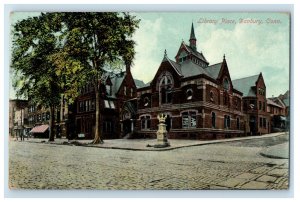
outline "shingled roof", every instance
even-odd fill
[[[244,97],[248,96],[251,97],[255,97],[256,95],[256,94],[253,88],[256,84],[257,81],[259,77],[259,73],[258,75],[254,75],[252,76],[239,79],[233,80],[232,83],[235,89],[236,89],[241,92],[242,92]]]
[[[208,62],[202,53],[197,52],[199,51],[194,51],[190,46],[184,43],[183,43],[186,47],[189,52],[190,52],[194,55],[202,60],[208,64]]]
[[[174,61],[172,61],[172,60],[168,58],[166,51],[165,49],[165,51],[164,57],[162,61],[163,62],[169,62],[173,68],[177,73],[178,75],[183,76],[181,71],[180,64],[178,64]]]
[[[120,87],[122,83],[125,78],[126,74],[126,72],[124,71],[118,73],[107,71],[103,73],[102,79],[104,80],[108,79],[108,76],[111,80],[112,84],[112,95],[110,97],[116,98],[116,96],[115,96],[117,92],[118,92]]]
[[[142,88],[147,86],[142,80],[134,79],[135,84],[137,88]]]
[[[214,79],[217,79],[220,71],[221,70],[222,62],[204,68],[190,60],[187,60],[183,62],[180,64],[177,63],[168,58],[164,58],[163,62],[164,61],[168,61],[172,66],[177,73],[185,78],[202,74],[206,75]]]
[[[283,101],[285,105],[285,106],[289,107],[290,104],[288,103],[290,102],[289,98],[285,98],[284,100],[283,98]]]
[[[267,103],[268,105],[272,105],[280,108],[284,108],[284,107],[274,102],[272,99],[268,98],[267,99]]]
[[[222,66],[222,63],[223,62],[219,63],[209,66],[206,68],[205,69],[209,74],[212,78],[217,79]]]
[[[191,61],[192,60],[189,60],[182,62],[180,66],[180,69],[183,76],[186,77],[196,76],[197,75],[204,74],[209,76],[209,74],[205,69]]]

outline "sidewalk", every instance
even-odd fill
[[[155,145],[157,140],[155,139],[118,139],[104,140],[104,144],[90,144],[93,140],[72,140],[68,141],[67,139],[63,138],[59,138],[52,142],[48,142],[48,139],[44,139],[30,138],[29,139],[25,138],[25,142],[37,143],[54,144],[60,145],[79,146],[93,147],[109,149],[118,149],[131,150],[154,151],[160,151],[171,150],[179,148],[204,145],[210,144],[214,144],[226,142],[238,141],[243,140],[256,139],[272,137],[280,136],[286,134],[281,132],[282,133],[276,133],[268,134],[261,136],[253,136],[233,138],[224,139],[216,140],[189,140],[169,139],[170,145],[169,147],[161,148],[154,148],[153,145]],[[278,148],[271,149],[277,145],[271,147],[267,149],[265,153],[267,155]],[[287,152],[281,154],[280,155],[284,157],[286,156],[285,153],[288,155],[288,146],[287,148]],[[281,148],[285,148],[282,145]]]
[[[275,145],[268,148],[264,150],[260,153],[261,155],[269,158],[286,159],[290,158],[289,157],[289,144],[287,141],[286,143]]]

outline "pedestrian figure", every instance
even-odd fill
[[[24,135],[22,131],[20,135],[21,135],[21,141],[24,141]]]

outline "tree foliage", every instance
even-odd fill
[[[100,109],[101,105],[100,98],[101,85],[102,83],[101,79],[103,75],[105,67],[109,66],[111,68],[110,64],[122,60],[126,65],[130,65],[134,57],[135,52],[134,47],[135,43],[132,39],[132,35],[138,27],[139,20],[127,13],[109,13],[64,13],[64,17],[63,17],[66,29],[63,35],[66,40],[63,51],[73,60],[80,61],[80,65],[84,66],[83,72],[84,78],[86,78],[95,89],[96,99],[96,107],[95,138],[93,143],[97,143],[102,142],[100,131],[101,131],[101,122],[102,124]]]
[[[13,34],[13,40],[12,61],[11,66],[13,69],[16,76],[17,76],[14,81],[14,86],[18,95],[30,98],[31,102],[50,108],[50,123],[49,140],[54,141],[54,135],[53,131],[54,125],[54,107],[58,105],[60,101],[60,95],[61,91],[60,86],[60,79],[54,70],[55,68],[53,63],[47,58],[58,51],[57,38],[56,34],[60,29],[60,23],[53,23],[58,19],[53,15],[47,15],[42,13],[40,16],[28,18],[19,22],[14,25]]]
[[[96,129],[94,143],[98,143],[102,141],[100,133],[101,129],[100,98],[100,94],[104,69],[114,67],[111,63],[119,63],[121,60],[125,65],[130,66],[134,57],[135,53],[134,49],[135,43],[132,39],[132,35],[138,27],[139,20],[127,13],[104,12],[94,13],[70,13],[41,13],[41,15],[36,17],[30,17],[21,21],[14,25],[13,36],[12,67],[16,76],[14,84],[18,94],[29,97],[33,101],[51,109],[52,112],[50,120],[50,141],[55,137],[52,130],[54,122],[53,108],[60,104],[61,94],[68,103],[72,103],[78,95],[78,88],[88,82],[94,87],[96,96]]]

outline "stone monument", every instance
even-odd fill
[[[157,117],[159,121],[158,127],[158,131],[156,132],[157,136],[157,144],[153,146],[157,148],[167,147],[170,146],[170,142],[169,144],[167,137],[167,132],[166,127],[165,120],[167,117],[167,116],[163,114],[159,114]]]

